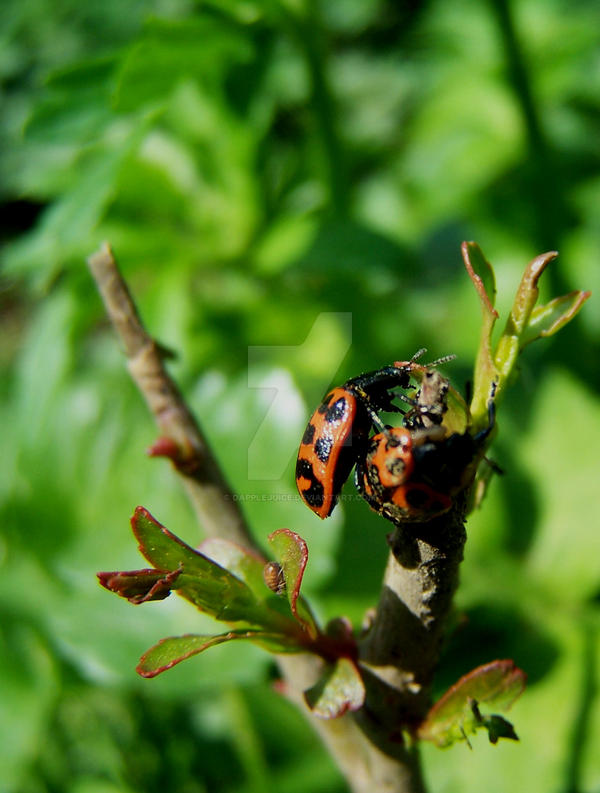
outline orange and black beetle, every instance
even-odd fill
[[[438,424],[426,429],[385,428],[369,440],[366,452],[357,462],[355,477],[356,487],[372,509],[396,523],[427,521],[451,509],[454,497],[469,484],[484,453],[485,443],[495,426],[494,386],[488,404],[488,426],[472,436],[469,432],[447,434],[446,429]]]
[[[331,390],[325,397],[309,421],[300,445],[296,469],[296,482],[300,495],[309,508],[322,519],[328,517],[334,508],[341,489],[357,459],[366,451],[368,437],[372,427],[384,430],[376,411],[398,412],[399,408],[391,403],[395,395],[389,392],[393,388],[407,389],[410,385],[410,373],[413,361],[403,362],[352,378],[342,385]],[[413,401],[400,393],[399,397],[412,405]]]

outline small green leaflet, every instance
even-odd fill
[[[355,711],[362,707],[365,697],[365,687],[359,671],[356,665],[351,659],[342,657],[328,667],[322,678],[312,687],[303,693],[305,700],[312,712],[316,715],[325,719],[338,718],[348,711]]]
[[[154,677],[179,663],[216,645],[234,640],[249,640],[262,645],[272,652],[283,653],[297,651],[297,646],[280,634],[257,630],[235,630],[217,635],[205,635],[191,634],[175,637],[169,637],[161,640],[142,655],[136,670],[140,676],[147,678]]]
[[[480,708],[504,710],[508,709],[524,690],[526,677],[523,671],[516,666],[512,660],[496,660],[472,670],[457,681],[433,706],[418,731],[419,738],[431,741],[440,747],[446,747],[459,740],[468,740],[467,735],[475,733],[480,727],[488,730],[490,740],[493,744],[501,737],[518,739],[511,724],[495,714],[488,716],[481,714]]]
[[[295,618],[301,623],[312,638],[316,638],[318,631],[317,626],[313,616],[304,600],[299,597],[301,583],[308,558],[308,548],[306,542],[296,533],[288,529],[279,529],[269,535],[268,540],[277,561],[281,565],[286,585],[286,592],[291,611]]]

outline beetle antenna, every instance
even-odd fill
[[[428,368],[440,365],[453,360],[457,358],[457,354],[449,354],[438,358],[426,365]]]

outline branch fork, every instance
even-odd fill
[[[509,661],[494,661],[465,675],[431,708],[431,686],[458,578],[466,536],[465,519],[473,504],[472,492],[480,499],[482,478],[473,465],[448,511],[425,521],[398,520],[388,539],[390,550],[379,604],[369,627],[357,642],[339,621],[322,632],[299,591],[309,551],[301,537],[285,528],[271,534],[268,544],[284,579],[272,592],[262,577],[267,560],[253,537],[201,429],[164,366],[164,351],[145,330],[108,243],[89,258],[89,267],[124,348],[130,372],[155,419],[160,435],[148,454],[170,458],[185,484],[206,538],[199,551],[188,547],[141,508],[131,521],[141,550],[154,568],[120,573],[99,573],[100,583],[137,604],[166,597],[173,590],[230,626],[226,633],[213,637],[190,635],[162,640],[143,656],[137,671],[149,677],[222,641],[251,640],[275,652],[287,695],[307,713],[323,717],[311,720],[356,793],[425,793],[415,740],[430,740],[443,747],[484,726],[493,743],[500,737],[516,739],[512,726],[500,716],[481,714],[481,704],[508,707],[524,688],[524,674]],[[495,289],[493,270],[475,243],[462,243],[464,264],[479,296],[483,319],[470,406],[443,380],[446,431],[479,434],[488,423],[488,400],[494,388],[497,400],[512,376],[519,351],[533,340],[552,334],[573,318],[591,293],[578,290],[536,308],[538,278],[556,253],[542,254],[526,268],[512,311],[496,348],[492,349],[491,334],[498,315],[494,307]],[[423,393],[432,384],[422,380]]]

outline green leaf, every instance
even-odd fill
[[[77,170],[77,176],[71,189],[63,189],[60,196],[44,210],[37,225],[30,233],[11,244],[2,255],[2,264],[7,272],[36,273],[38,284],[46,288],[71,257],[83,257],[98,225],[104,217],[117,193],[122,168],[147,131],[151,118],[132,124],[123,123],[119,129],[119,134],[81,154],[73,165],[73,170]]]
[[[313,638],[317,636],[318,630],[314,618],[305,602],[299,596],[302,579],[308,558],[308,548],[306,542],[296,533],[288,529],[279,529],[269,535],[268,541],[282,569],[286,586],[286,592],[291,611],[294,616],[305,628]]]
[[[211,647],[233,640],[250,640],[269,647],[272,652],[281,652],[298,651],[297,646],[280,634],[258,631],[246,630],[248,631],[230,631],[226,633],[217,635],[205,635],[191,634],[175,637],[169,637],[161,640],[142,655],[136,670],[142,677],[151,678],[171,668],[179,663]]]
[[[200,546],[201,552],[210,559],[229,571],[246,584],[258,599],[264,599],[269,593],[263,578],[263,569],[266,560],[255,551],[243,547],[236,543],[216,537],[211,537],[203,541]]]
[[[159,569],[173,570],[180,567],[188,574],[207,575],[219,580],[225,581],[230,574],[205,556],[189,546],[160,524],[145,508],[138,506],[131,519],[133,531],[139,543],[139,550],[149,562]]]
[[[498,373],[493,358],[491,345],[492,333],[498,314],[494,307],[496,293],[494,272],[491,264],[487,261],[478,245],[473,242],[462,242],[461,250],[465,266],[478,294],[483,314],[479,346],[475,367],[471,408],[473,427],[476,432],[487,424],[487,404],[493,382],[498,382]]]
[[[177,20],[153,19],[147,24],[143,38],[132,46],[122,65],[114,98],[116,108],[120,110],[132,110],[148,103],[165,100],[182,80],[191,78],[203,83],[219,79],[224,68],[230,64],[248,61],[252,55],[251,43],[239,28],[223,20],[204,18]]]
[[[138,506],[131,521],[134,533],[139,542],[139,549],[148,561],[161,570],[181,570],[178,582],[178,593],[193,603],[201,610],[221,620],[229,622],[244,621],[265,625],[282,624],[285,620],[279,615],[258,602],[252,591],[245,583],[217,564],[189,546],[156,521],[149,512]]]
[[[510,660],[497,660],[476,668],[459,679],[433,706],[418,732],[420,739],[431,741],[441,747],[446,747],[459,740],[464,740],[469,733],[474,733],[478,728],[490,726],[496,737],[511,737],[503,733],[497,721],[491,722],[479,713],[479,706],[483,704],[501,710],[508,709],[524,690],[525,684],[525,674]]]
[[[544,305],[533,309],[526,326],[519,339],[521,349],[526,345],[539,338],[553,335],[571,320],[579,311],[587,299],[591,296],[591,292],[576,290],[565,295],[555,298]]]
[[[448,434],[457,433],[461,434],[466,432],[470,424],[470,410],[461,394],[453,387],[449,384],[446,403],[447,405],[447,411],[444,416],[442,424],[447,429]]]
[[[516,294],[511,313],[507,323],[507,327],[519,334],[523,332],[532,311],[539,297],[538,281],[548,264],[559,256],[557,251],[551,251],[535,257],[526,268]]]
[[[304,692],[304,698],[312,712],[316,715],[325,719],[338,718],[348,711],[356,711],[363,705],[365,696],[365,688],[359,670],[353,661],[348,658],[340,658],[334,664],[329,666],[321,679],[312,687]]]
[[[214,561],[187,545],[154,519],[146,509],[137,507],[131,522],[141,553],[158,568],[123,572],[98,573],[100,584],[136,604],[166,598],[173,589],[202,611],[218,619],[228,622],[243,622],[260,626],[260,630],[247,630],[228,632],[223,638],[208,636],[179,638],[160,643],[142,659],[142,667],[152,675],[216,643],[233,638],[249,638],[272,652],[297,652],[307,649],[306,625],[298,619],[282,613],[278,600],[266,595],[268,591],[262,579],[263,559],[231,543],[220,541],[208,541],[205,545],[224,560],[232,562],[235,568],[243,572],[252,583],[253,588]]]
[[[522,346],[520,339],[526,328],[535,305],[539,296],[538,281],[547,265],[558,256],[558,252],[552,251],[540,255],[533,259],[526,268],[517,291],[511,311],[495,352],[494,361],[501,375],[500,388],[508,378],[516,362],[519,351]]]
[[[24,132],[27,142],[43,143],[47,145],[59,144],[63,147],[72,143],[87,144],[104,134],[107,125],[113,118],[110,109],[110,95],[111,79],[117,60],[115,55],[97,57],[72,64],[51,74],[46,82],[47,94],[35,108],[25,127]]]

